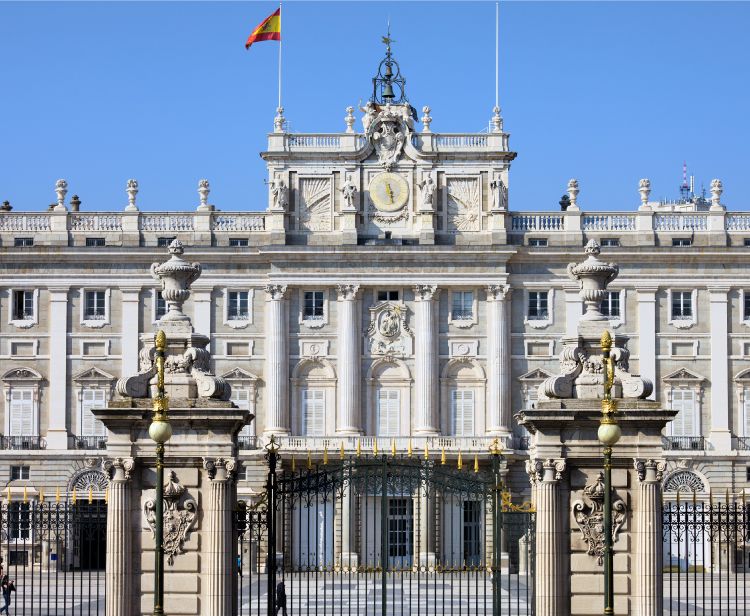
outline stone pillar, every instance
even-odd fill
[[[48,413],[49,420],[46,439],[48,449],[68,449],[67,417],[68,395],[67,344],[68,320],[68,288],[50,288],[49,321],[49,393],[47,397]]]
[[[641,377],[651,380],[654,385],[654,392],[648,397],[653,400],[657,394],[656,387],[656,296],[657,288],[639,288],[637,292],[638,307],[637,311],[638,317],[638,343],[639,371]]]
[[[415,342],[415,411],[414,434],[422,434],[433,435],[438,433],[436,413],[438,406],[438,347],[437,324],[435,316],[436,308],[436,301],[439,291],[435,285],[416,285],[414,289],[415,295],[415,319],[416,323]]]
[[[711,363],[711,412],[710,441],[715,450],[729,452],[731,448],[730,413],[728,359],[728,288],[709,288],[710,300],[710,341]]]
[[[352,499],[353,499],[350,482],[344,486],[341,507],[341,514],[342,518],[341,525],[341,565],[344,567],[358,567],[358,555],[353,549],[353,541],[358,534],[358,526],[354,518],[353,513],[354,509]]]
[[[487,430],[488,434],[510,435],[512,425],[512,409],[510,380],[511,372],[510,325],[510,303],[511,289],[509,285],[487,285],[487,320]]]
[[[267,296],[266,332],[265,347],[265,372],[264,376],[266,384],[265,390],[266,412],[264,434],[289,434],[288,365],[288,324],[285,295],[287,289],[286,285],[267,285],[265,289]]]
[[[204,332],[214,339],[209,334],[215,330],[212,327],[212,310],[213,306],[212,297],[212,289],[197,289],[192,291],[193,301],[193,323],[195,331]],[[212,354],[216,352],[212,342],[208,344],[210,345]]]
[[[139,369],[139,339],[138,335],[141,331],[139,318],[140,296],[140,287],[121,288],[122,299],[121,314],[121,375],[129,375],[138,373]]]
[[[207,472],[209,483],[208,501],[206,514],[207,526],[205,540],[208,544],[206,549],[207,561],[204,571],[205,587],[204,604],[207,616],[232,616],[232,608],[235,549],[233,541],[231,490],[231,475],[235,468],[235,460],[221,458],[211,459],[203,458],[203,465]]]
[[[360,331],[357,295],[359,291],[359,285],[337,285],[338,303],[338,416],[336,428],[337,434],[360,434],[361,430],[360,380],[361,376]]]
[[[535,573],[536,593],[536,616],[562,616],[568,613],[570,598],[567,594],[564,581],[562,540],[564,520],[569,514],[562,509],[559,482],[566,467],[566,461],[562,459],[553,460],[549,459],[542,461],[537,459],[527,462],[527,468],[534,487],[536,500],[536,569]]]
[[[565,315],[566,331],[566,336],[575,338],[578,334],[578,324],[581,318],[582,312],[582,303],[578,288],[565,290],[565,305],[566,311]]]
[[[638,506],[635,523],[636,541],[635,563],[637,574],[636,583],[635,616],[661,616],[663,611],[662,550],[662,491],[661,482],[665,464],[651,460],[643,460],[635,459],[635,468],[640,480]]]
[[[419,566],[424,567],[430,567],[436,565],[435,541],[436,500],[434,490],[434,486],[430,486],[429,482],[423,481],[418,489],[417,501],[418,499],[417,508],[418,518],[416,526],[418,537],[415,537],[415,547],[419,545],[418,562]]]
[[[114,473],[109,485],[107,513],[106,544],[106,568],[105,577],[107,589],[105,607],[105,616],[130,616],[132,612],[131,581],[132,577],[131,566],[133,559],[131,552],[131,520],[132,516],[129,479],[135,461],[131,458],[115,458],[112,462]]]

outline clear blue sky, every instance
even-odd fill
[[[132,177],[140,181],[139,207],[143,210],[191,209],[197,205],[196,181],[205,176],[212,184],[211,202],[223,210],[257,210],[265,206],[265,168],[257,153],[264,148],[276,105],[277,42],[263,42],[245,52],[244,41],[253,28],[277,7],[273,2],[1,2],[0,7],[0,200],[9,199],[17,210],[41,210],[54,200],[54,180],[65,177],[87,210],[120,210],[126,205],[125,182]],[[750,135],[747,30],[750,19],[750,2],[648,2],[502,2],[501,7],[501,105],[512,148],[519,153],[510,173],[512,210],[554,210],[569,178],[578,177],[581,188],[580,202],[586,210],[633,209],[638,205],[637,181],[643,176],[652,179],[653,196],[676,196],[683,158],[701,185],[718,176],[725,182],[724,200],[731,209],[750,210],[746,187]],[[494,2],[284,2],[284,107],[294,132],[341,132],[345,107],[369,96],[372,75],[384,51],[380,39],[390,15],[395,55],[407,80],[407,95],[416,108],[431,105],[434,132],[477,132],[488,124],[494,97]]]

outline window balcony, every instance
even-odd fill
[[[458,310],[454,309],[452,312],[452,316],[453,320],[473,320],[474,317],[473,310],[469,309],[470,310]]]
[[[736,450],[746,451],[750,451],[750,437],[734,437],[734,441],[733,448]]]
[[[241,450],[249,450],[258,448],[258,438],[255,436],[238,436],[238,448]]]
[[[75,448],[81,450],[102,450],[106,449],[107,437],[105,436],[75,436]]]
[[[2,436],[1,441],[3,450],[40,450],[46,448],[46,440],[39,436],[17,436]]]
[[[663,448],[667,451],[702,451],[706,449],[707,440],[702,436],[667,436],[663,438]]]
[[[530,449],[531,445],[531,436],[519,436],[514,438],[514,445],[515,449],[525,451]]]

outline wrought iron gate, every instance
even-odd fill
[[[731,502],[728,494],[722,503],[709,497],[708,503],[696,497],[681,500],[678,492],[677,501],[665,503],[663,510],[663,554],[664,614],[746,614],[750,609],[750,513],[744,500]]]
[[[478,459],[472,469],[453,462],[426,460],[419,456],[376,455],[290,464],[288,469],[275,473],[278,455],[273,448],[268,455],[267,501],[254,510],[241,508],[238,515],[238,614],[274,614],[285,607],[288,614],[424,615],[443,614],[533,614],[534,514],[530,507],[514,507],[500,484],[500,455],[490,456],[488,468],[480,468]]]
[[[104,615],[105,587],[106,520],[107,505],[105,500],[74,498],[70,501],[34,499],[19,496],[18,500],[6,499],[0,507],[2,573],[14,582],[16,590],[11,596],[10,613],[18,616],[73,615],[84,614],[88,616]],[[0,594],[0,606],[5,604]]]

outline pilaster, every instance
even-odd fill
[[[357,434],[361,432],[360,394],[361,362],[358,301],[359,285],[337,285],[338,303],[338,416],[336,428],[337,434]]]
[[[711,392],[711,425],[710,442],[716,451],[730,452],[731,448],[728,354],[728,287],[722,288],[709,288],[710,302]]]
[[[435,285],[416,285],[414,289],[415,295],[415,319],[416,323],[415,344],[415,415],[414,434],[438,434],[437,420],[435,416],[438,406],[438,369],[437,324],[435,316],[435,306],[439,291]]]
[[[487,309],[488,315],[487,332],[487,432],[491,434],[510,435],[512,425],[511,388],[510,380],[511,372],[510,328],[510,305],[511,289],[509,285],[487,285]]]
[[[267,306],[265,354],[266,412],[264,434],[289,434],[288,365],[288,325],[286,301],[285,297],[287,286],[283,285],[272,284],[265,287],[267,298]]]
[[[49,393],[47,404],[49,421],[46,439],[48,449],[68,449],[67,416],[68,395],[67,386],[68,380],[67,359],[68,305],[68,288],[52,288],[48,290],[50,295],[49,316],[49,353],[50,357],[49,382]]]
[[[193,309],[193,322],[195,331],[201,332],[205,332],[212,338],[210,335],[214,330],[212,327],[212,309],[213,305],[212,298],[212,288],[204,288],[202,289],[192,289]],[[217,351],[213,348],[213,343],[209,343],[211,352],[214,353]]]
[[[131,537],[131,520],[132,516],[130,491],[131,491],[130,479],[134,464],[133,458],[116,458],[109,463],[113,473],[108,490],[107,522],[106,533],[106,569],[105,573],[106,587],[105,616],[131,616],[133,598],[131,584],[132,576],[131,565],[133,561]]]
[[[659,461],[635,459],[634,464],[639,480],[639,497],[637,507],[635,525],[636,542],[635,551],[636,579],[635,616],[661,616],[663,610],[662,551],[663,547],[662,528],[662,489],[661,482],[666,463]]]
[[[141,332],[139,320],[140,287],[120,288],[122,297],[121,340],[121,375],[136,374],[139,370],[138,360],[139,346],[139,339],[137,332]]]
[[[655,288],[641,288],[637,289],[638,339],[639,371],[641,377],[651,380],[654,385],[654,390],[649,398],[654,399],[657,394],[656,371],[656,291],[659,289]]]

